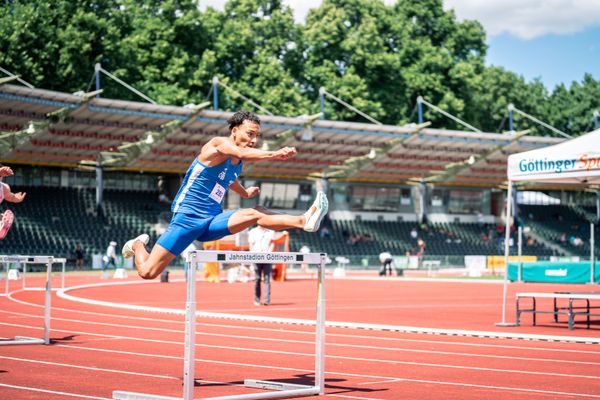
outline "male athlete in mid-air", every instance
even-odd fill
[[[4,201],[15,203],[19,203],[24,200],[26,193],[22,192],[12,193],[9,186],[1,181],[4,176],[12,176],[13,172],[11,168],[6,166],[0,166],[0,203]],[[6,210],[0,214],[0,240],[5,238],[14,220],[14,213],[10,210]]]
[[[238,179],[241,173],[243,161],[284,160],[294,156],[297,152],[294,147],[285,147],[275,151],[260,150],[256,148],[260,135],[260,119],[251,112],[239,111],[229,118],[230,137],[214,137],[202,147],[200,153],[190,166],[172,205],[173,216],[169,226],[148,254],[145,246],[150,238],[146,233],[128,241],[123,247],[122,253],[125,258],[133,256],[138,274],[145,279],[152,279],[158,276],[174,258],[178,256],[192,241],[197,240],[202,242],[216,240],[228,235],[236,233],[256,224],[272,230],[283,230],[291,228],[301,228],[309,232],[317,231],[322,220],[328,210],[328,202],[324,192],[318,192],[314,204],[302,215],[296,216],[274,213],[262,207],[223,211],[222,202],[229,188],[244,198],[252,198],[259,195],[260,189],[256,187],[244,188]]]

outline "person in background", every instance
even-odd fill
[[[381,265],[381,268],[379,272],[379,276],[386,276],[387,272],[389,272],[389,276],[392,276],[393,260],[391,253],[387,252],[384,252],[380,253],[379,257]]]
[[[77,244],[74,252],[75,256],[75,266],[77,270],[81,270],[83,269],[84,261],[84,254],[80,244]]]
[[[275,237],[275,232],[260,226],[257,226],[250,230],[248,238],[250,251],[257,252],[272,252],[274,249],[274,245],[273,241]],[[255,280],[254,301],[254,305],[259,306],[261,303],[261,275],[264,280],[265,289],[263,303],[266,306],[270,304],[270,283],[273,264],[255,264]]]
[[[110,266],[111,264],[112,268],[116,268],[116,263],[117,259],[116,254],[116,247],[117,243],[115,241],[111,241],[108,246],[106,252],[105,256],[103,258],[103,271]]]

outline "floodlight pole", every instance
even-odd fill
[[[213,107],[214,111],[218,111],[218,92],[219,80],[217,76],[214,76],[212,81],[213,87]]]
[[[96,63],[95,66],[95,79],[96,89],[98,92],[101,88],[101,84],[100,75],[101,65],[100,63]],[[96,96],[96,98],[99,98],[100,97],[100,93],[99,92]]]
[[[321,86],[319,89],[320,107],[321,112],[321,116],[320,119],[324,120],[325,118],[325,87]]]

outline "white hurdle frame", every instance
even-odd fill
[[[66,258],[54,258],[53,262],[56,263],[62,263],[61,282],[61,288],[64,289],[65,285],[65,280],[66,262]],[[23,267],[22,285],[22,289],[25,290],[31,290],[31,289],[35,290],[37,288],[27,288],[26,283],[27,263],[25,263]],[[54,289],[51,290],[58,290],[58,288]]]
[[[222,251],[208,251],[201,250],[188,253],[187,260],[189,264],[187,282],[187,295],[185,317],[185,341],[183,387],[182,397],[173,397],[122,391],[113,391],[113,399],[126,400],[193,400],[195,381],[194,377],[196,322],[196,271],[199,265],[206,262],[227,263],[241,262],[246,263],[256,263],[315,264],[319,266],[316,308],[315,341],[315,382],[313,386],[247,379],[243,382],[246,387],[275,390],[275,391],[205,398],[197,400],[244,400],[289,398],[324,394],[325,333],[325,268],[327,255],[323,253],[300,253],[278,252],[269,253]]]
[[[44,337],[41,339],[18,336],[11,340],[0,340],[0,345],[40,344],[50,344],[49,335],[50,331],[51,311],[51,283],[52,265],[56,262],[62,262],[63,259],[56,258],[52,256],[34,256],[14,255],[10,256],[6,255],[0,255],[0,263],[6,264],[6,295],[8,295],[8,265],[11,263],[20,263],[24,265],[24,272],[27,264],[46,264],[47,267],[46,272],[45,299],[44,314]],[[25,289],[25,285],[23,280],[23,289]]]

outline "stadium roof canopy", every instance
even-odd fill
[[[433,129],[423,126],[397,126],[261,115],[263,138],[273,146],[296,146],[299,152],[298,156],[286,161],[256,163],[245,168],[245,177],[302,180],[322,177],[349,182],[370,182],[384,184],[400,184],[422,182],[456,186],[497,187],[507,182],[507,157],[511,154],[540,148],[559,143],[565,139],[514,134],[483,133]],[[232,113],[191,108],[125,101],[37,89],[0,82],[0,160],[6,164],[44,165],[71,168],[81,167],[81,161],[96,162],[98,154],[108,155],[146,143],[137,153],[128,153],[127,161],[118,165],[118,169],[123,170],[169,173],[183,173],[204,143],[214,136],[228,136],[227,119]],[[159,138],[155,142],[149,136]]]

